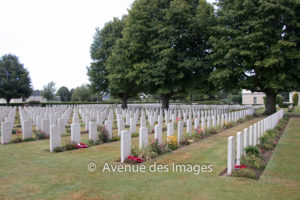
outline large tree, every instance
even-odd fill
[[[47,85],[43,86],[43,90],[41,92],[42,96],[48,101],[56,99],[55,98],[55,93],[56,89],[55,84],[52,80],[52,82],[49,82]]]
[[[219,88],[225,88],[229,89],[236,88],[243,88],[253,91],[264,92],[266,95],[266,107],[265,114],[271,114],[276,112],[276,95],[283,91],[290,91],[297,88],[300,80],[299,53],[299,36],[300,32],[299,21],[299,4],[294,1],[260,0],[237,0],[233,1],[227,0],[220,0],[218,3],[219,9],[217,13],[218,24],[213,28],[212,35],[210,39],[213,46],[213,52],[211,58],[214,62],[215,71],[211,75],[210,80]]]
[[[68,88],[64,86],[60,87],[62,88],[59,88],[56,94],[59,96],[60,96],[62,102],[63,101],[70,101],[71,95],[71,94]]]
[[[82,85],[74,89],[71,99],[73,100],[71,101],[82,101],[80,102],[90,101],[92,96],[91,91],[90,91],[88,86],[86,85]]]
[[[112,52],[113,47],[118,39],[122,37],[121,30],[122,32],[124,24],[123,20],[119,20],[118,18],[114,18],[113,21],[107,22],[102,29],[97,28],[95,33],[93,42],[91,45],[90,51],[91,57],[93,61],[90,67],[87,67],[87,74],[89,78],[90,84],[89,86],[93,92],[97,92],[103,94],[109,93],[108,84],[108,77],[107,79],[108,72],[106,68],[107,61]]]
[[[11,99],[14,98],[27,98],[31,95],[32,91],[31,81],[29,76],[29,72],[22,66],[24,65],[20,63],[17,56],[9,54],[1,57],[0,62],[0,97],[5,99],[7,103],[8,104],[9,104]]]
[[[133,67],[131,61],[128,56],[128,42],[122,39],[118,40],[110,57],[108,61],[107,69],[109,72],[107,77],[109,81],[109,88],[110,94],[114,97],[119,98],[122,102],[122,107],[123,109],[127,108],[127,102],[129,98],[135,98],[140,90],[137,86],[136,81],[136,77],[134,74],[135,69]]]
[[[142,88],[144,93],[156,94],[160,95],[162,99],[162,108],[168,109],[170,98],[175,95],[187,93],[187,89],[195,86],[195,80],[200,88],[206,88],[207,78],[210,71],[206,56],[209,52],[207,44],[208,39],[207,26],[213,15],[213,7],[204,0],[163,0],[159,1],[155,0],[136,0],[133,4],[128,16],[127,22],[123,32],[125,41],[130,43],[127,46],[128,59],[134,68],[133,74],[139,87]]]
[[[91,57],[93,60],[90,67],[88,67],[88,74],[90,82],[91,82],[90,87],[93,92],[103,94],[109,93],[114,97],[119,98],[122,102],[122,109],[127,108],[127,101],[128,99],[137,95],[137,90],[135,82],[130,75],[129,71],[132,67],[129,63],[126,54],[127,50],[124,45],[127,44],[122,41],[120,41],[117,46],[117,41],[123,38],[122,31],[125,24],[126,16],[124,16],[121,20],[116,18],[106,24],[101,30],[97,28],[93,43],[91,46]]]

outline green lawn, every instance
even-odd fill
[[[259,117],[238,126],[190,145],[146,163],[146,167],[155,162],[162,164],[170,164],[174,162],[178,164],[188,163],[193,164],[212,164],[214,168],[213,173],[203,173],[196,175],[189,173],[176,173],[172,172],[162,173],[116,173],[102,172],[101,167],[106,161],[113,165],[120,156],[120,142],[116,142],[92,147],[87,149],[58,153],[49,153],[49,140],[37,141],[18,144],[0,145],[0,199],[299,199],[300,195],[300,144],[300,118],[292,118],[265,171],[260,180],[226,177],[220,177],[219,174],[226,168],[227,158],[227,137],[233,135],[259,120]],[[87,166],[90,161],[94,161],[97,165],[97,169],[94,173],[88,171]],[[133,138],[133,144],[138,144],[138,138]],[[70,140],[66,136],[64,140]],[[84,135],[85,140],[88,135]]]

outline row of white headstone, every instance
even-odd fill
[[[71,129],[71,142],[75,143],[79,143],[81,140],[80,124],[79,119],[78,113],[76,109],[74,109],[72,120]],[[50,152],[54,152],[52,151],[57,147],[61,147],[61,134],[59,133],[59,129],[58,125],[52,125],[50,128]],[[97,131],[98,126],[96,122],[92,121],[88,121],[88,136],[89,140],[91,140],[95,142],[98,140],[98,129]],[[108,131],[108,138],[112,140],[112,121],[108,120],[104,121],[106,128]]]
[[[267,130],[272,129],[276,126],[280,119],[282,119],[284,114],[284,110],[283,109],[269,116],[250,126],[248,127],[250,128],[245,128],[243,132],[237,132],[236,139],[236,141],[234,136],[230,136],[228,139],[227,164],[227,174],[230,175],[235,165],[240,165],[240,161],[241,157],[245,155],[245,148],[250,145],[253,146],[259,144],[260,139],[264,134]]]
[[[4,113],[1,117],[1,122],[4,116],[4,120],[1,124],[1,144],[6,144],[11,142],[12,135],[12,131],[14,126],[14,121],[16,113],[16,108],[14,107],[12,108],[7,108]]]
[[[69,107],[65,106],[61,107],[48,108],[44,109],[39,107],[24,107],[26,108],[19,107],[19,111],[20,121],[22,128],[22,133],[23,139],[29,138],[33,138],[32,131],[32,126],[35,125],[37,130],[41,130],[45,132],[48,136],[50,133],[50,125],[58,125],[59,134],[63,134],[65,131],[65,126],[67,125],[72,109]],[[1,143],[4,144],[10,143],[12,140],[12,130],[14,126],[14,122],[16,111],[16,106],[10,110],[7,119],[6,117],[5,122],[2,122],[1,127],[2,132],[1,137]]]
[[[131,129],[129,130],[120,130],[121,142],[121,162],[124,162],[126,158],[130,155],[131,151],[131,143],[132,133]],[[148,129],[143,122],[145,120],[143,115],[142,113],[141,122],[142,120],[141,125],[139,131],[139,147],[142,148],[147,146],[148,144],[148,135],[149,131]],[[160,144],[162,141],[162,121],[161,117],[159,117],[158,124],[154,126],[154,138],[157,139]],[[236,117],[230,118],[236,120],[237,120],[241,118],[245,118],[248,115],[253,115],[253,109],[248,109],[250,110],[245,110],[234,112],[233,112],[232,116],[240,116],[240,118]],[[184,122],[182,121],[178,121],[177,132],[177,139],[179,144],[182,139],[184,134]],[[174,123],[167,123],[167,136],[171,136],[174,135]],[[192,131],[192,122],[191,120],[187,120],[187,126],[186,133],[191,135]],[[205,123],[201,123],[203,128],[205,129]],[[205,118],[200,119],[204,121],[205,121]]]

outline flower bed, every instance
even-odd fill
[[[267,131],[265,133],[260,139],[260,143],[255,146],[247,146],[245,149],[246,155],[241,157],[240,162],[241,166],[236,166],[232,172],[231,176],[236,177],[241,177],[255,179],[259,179],[263,172],[273,152],[276,147],[281,136],[288,122],[289,117],[285,115],[278,123],[275,128]]]
[[[148,146],[141,149],[137,147],[132,147],[131,152],[131,156],[136,157],[142,159],[142,162],[149,161],[156,157],[157,157],[168,152],[174,151],[186,145],[189,145],[207,137],[211,135],[212,134],[217,134],[222,131],[245,122],[254,118],[254,116],[246,116],[246,118],[237,122],[235,122],[227,123],[227,126],[223,127],[224,128],[219,127],[205,131],[204,129],[195,129],[194,133],[190,134],[185,134],[179,143],[177,137],[173,135],[174,136],[168,136],[166,142],[163,142],[159,143],[158,140],[152,140],[152,141]],[[135,162],[131,160],[126,159],[124,163],[133,164],[137,164],[141,162]]]

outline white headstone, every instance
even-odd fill
[[[154,137],[156,140],[157,138],[160,144],[162,141],[162,125],[158,125],[160,124],[156,125],[155,124],[154,131]]]
[[[140,148],[147,147],[148,143],[148,129],[145,127],[141,127],[139,130],[139,146]]]
[[[249,139],[248,144],[252,146],[253,144],[253,126],[251,125],[250,124],[248,133]]]
[[[52,151],[57,147],[61,147],[61,134],[59,132],[59,127],[56,125],[52,125],[50,128],[50,152],[54,152]]]
[[[130,132],[132,133],[136,132],[136,122],[134,118],[130,118]]]
[[[98,139],[97,130],[97,126],[96,122],[89,122],[89,140],[93,140],[95,143]]]
[[[248,133],[248,128],[244,128],[244,133],[243,137],[244,141],[243,142],[243,150],[245,150],[245,148],[249,145],[248,140],[248,136],[249,138]],[[245,152],[244,153],[245,155]]]
[[[178,125],[177,130],[178,128],[177,132],[178,138],[178,142],[179,144],[182,139],[183,135],[183,130],[184,130],[183,126],[183,122],[181,121],[178,122]]]
[[[23,121],[22,125],[23,125],[22,129],[23,135],[23,139],[30,138],[32,138],[32,122],[30,120],[26,120],[24,121]]]
[[[253,127],[253,145],[256,146],[257,144],[257,123],[255,123]]]
[[[167,136],[172,136],[174,133],[174,124],[172,123],[168,123],[167,126]]]
[[[109,137],[109,139],[112,139],[112,123],[108,120],[106,120],[105,123],[105,128],[107,129]]]
[[[228,139],[228,150],[227,167],[227,174],[229,175],[231,174],[233,169],[234,169],[235,161],[235,143],[234,136],[230,136]]]
[[[43,119],[42,122],[42,129],[45,133],[45,134],[49,135],[50,133],[50,120],[46,119]]]
[[[80,141],[80,124],[76,123],[72,123],[71,126],[71,141],[76,142],[74,143],[79,143]]]
[[[12,136],[11,122],[2,122],[1,127],[1,144],[6,144],[11,142]]]
[[[237,158],[237,165],[240,165],[240,159],[243,154],[243,137],[242,132],[238,132],[237,135],[237,156],[236,154]]]
[[[125,159],[129,158],[128,157],[131,153],[131,135],[130,131],[127,130],[123,130],[121,133],[121,162],[124,163]]]
[[[61,135],[65,133],[65,125],[64,124],[65,122],[63,118],[59,118],[58,120],[58,124],[59,130]]]

